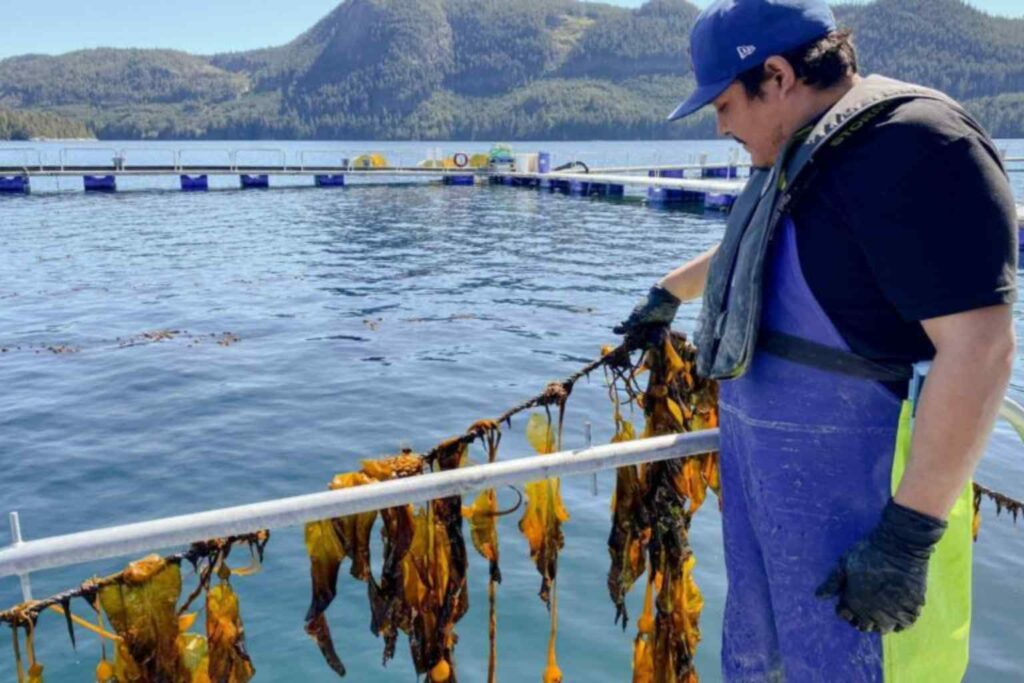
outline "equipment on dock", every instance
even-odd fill
[[[352,163],[352,167],[358,169],[378,169],[387,167],[387,160],[382,154],[376,153],[370,153],[358,156]]]
[[[514,169],[514,157],[512,149],[509,145],[503,144],[497,144],[491,147],[488,157],[488,167],[492,172],[501,173],[512,172]]]

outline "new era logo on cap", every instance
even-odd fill
[[[827,0],[713,0],[697,18],[690,35],[690,53],[692,68],[697,87],[668,117],[673,120],[693,113],[710,103],[729,87],[739,75],[762,63],[772,55],[781,55],[836,30],[835,18]]]

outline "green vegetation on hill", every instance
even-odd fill
[[[80,122],[104,138],[547,139],[709,137],[715,132],[708,114],[680,123],[667,123],[663,117],[692,88],[687,35],[699,10],[686,0],[650,0],[637,10],[573,0],[345,0],[319,22],[285,46],[205,57],[166,50],[86,50],[55,57],[30,55],[0,60],[0,107],[49,111]],[[836,7],[839,22],[854,29],[864,72],[877,72],[939,88],[964,102],[998,136],[1024,136],[1024,20],[989,17],[959,0],[880,0]]]
[[[27,110],[14,111],[0,108],[0,140],[28,140],[32,138],[90,138],[94,135],[83,123],[60,116],[53,113]]]

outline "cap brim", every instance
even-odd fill
[[[730,78],[715,83],[707,84],[700,86],[668,116],[668,120],[672,121],[680,119],[690,115],[709,104],[725,91],[735,79],[730,77]]]

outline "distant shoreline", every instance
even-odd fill
[[[42,137],[32,137],[27,140],[29,142],[100,142],[100,138],[90,137],[60,138]],[[8,140],[5,142],[24,142],[17,140]]]

